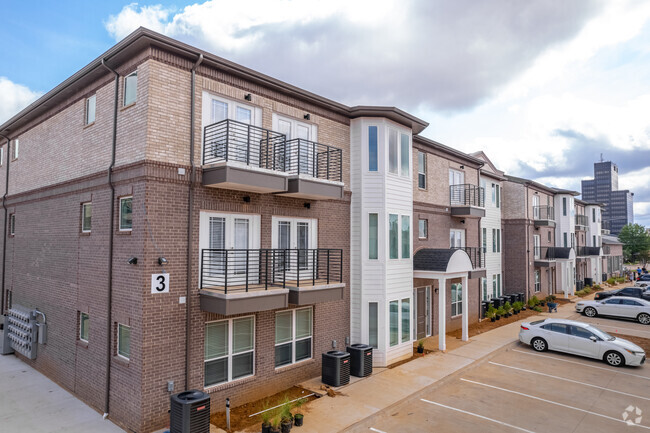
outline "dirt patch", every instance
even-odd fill
[[[650,353],[650,339],[634,336],[619,334],[615,334],[615,336],[622,338],[631,342],[641,347],[646,353],[646,354]]]
[[[261,415],[250,417],[249,415],[254,414],[269,408],[282,404],[286,399],[291,400],[302,398],[308,396],[312,392],[296,386],[277,393],[271,396],[230,409],[230,422],[231,430],[226,430],[226,415],[225,411],[212,414],[209,421],[216,426],[227,431],[240,431],[252,426],[261,425],[262,421]],[[305,405],[300,408],[301,413],[305,413],[308,411]],[[280,408],[270,410],[273,416],[277,414]],[[316,396],[307,397],[308,402],[316,398]]]

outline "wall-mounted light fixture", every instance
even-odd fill
[[[439,290],[438,288],[435,288],[434,291],[436,294],[440,291]]]
[[[132,257],[127,260],[127,262],[128,264],[133,265],[137,265],[138,260],[137,257]]]
[[[310,209],[311,205],[311,203],[307,202],[305,204],[304,202],[304,207],[308,209]]]
[[[310,114],[304,114],[304,116],[303,116],[305,120],[310,120]]]
[[[244,99],[247,101],[251,101],[252,99],[252,95],[249,93],[244,95]]]
[[[465,168],[463,164],[462,166],[461,164],[460,169],[464,169]]]
[[[460,221],[461,224],[465,224],[465,219],[463,219],[461,220]]]
[[[246,203],[250,203],[251,200],[250,196],[243,196],[243,201]]]
[[[158,260],[158,264],[161,266],[167,265],[168,264],[168,260],[164,257],[159,257]]]

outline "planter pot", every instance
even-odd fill
[[[490,318],[491,322],[495,322],[496,318],[495,317],[491,317],[493,318]]]
[[[541,302],[540,304],[543,308],[545,306],[545,302]]]
[[[280,428],[276,427],[277,428],[271,427],[270,432],[271,433],[280,433]]]
[[[422,353],[424,352],[424,348],[423,347],[419,347],[418,345],[417,349],[417,353],[423,354]],[[297,421],[296,424],[297,426]]]
[[[288,433],[290,432],[292,427],[292,423],[290,422],[282,422],[281,425],[281,433]]]
[[[299,427],[303,425],[303,420],[304,416],[301,414],[297,414],[295,415],[294,416],[294,425],[297,427]]]
[[[262,433],[271,433],[271,429],[272,429],[271,425],[269,423],[268,425],[262,424]]]
[[[496,318],[496,320],[500,320],[501,317],[497,315]]]

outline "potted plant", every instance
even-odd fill
[[[299,410],[302,406],[302,405],[306,403],[306,399],[304,398],[300,398],[294,403],[294,407],[295,407],[297,411],[296,412],[293,416],[295,426],[298,427],[302,426],[303,424],[304,415],[303,414],[299,412]]]
[[[490,319],[491,322],[495,322],[497,310],[491,305],[490,305],[486,313],[486,317]]]
[[[276,416],[271,419],[271,426],[270,433],[280,433],[280,420],[279,416]]]
[[[505,313],[506,317],[510,317],[511,315],[512,307],[509,301],[505,302],[504,307],[503,306]]]
[[[261,415],[262,421],[262,433],[270,433],[271,431],[272,426],[271,421],[272,414],[270,410],[269,409],[269,405],[268,400],[264,402],[263,408],[264,410]]]
[[[282,405],[280,409],[280,416],[281,420],[280,421],[281,433],[289,433],[293,425],[293,418],[291,412],[292,405],[290,400],[289,400],[288,396],[285,396]]]
[[[533,296],[533,298],[529,298],[529,300],[527,302],[529,308],[532,309],[534,308],[536,304],[534,298]]]
[[[505,307],[501,306],[497,309],[497,319],[495,320],[500,320],[501,317],[506,315],[505,314],[504,308]]]
[[[417,349],[417,353],[423,354],[424,353],[424,349],[423,340],[419,340],[418,342]]]
[[[514,313],[514,314],[518,315],[521,310],[521,306],[522,308],[521,302],[517,301],[515,301],[512,305]]]

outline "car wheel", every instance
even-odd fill
[[[604,361],[611,366],[618,367],[624,366],[625,364],[625,360],[623,356],[619,353],[615,351],[608,351],[604,356]]]
[[[584,314],[589,317],[595,317],[597,314],[597,312],[595,308],[591,307],[587,307],[584,311]]]
[[[539,352],[542,352],[547,350],[548,349],[548,345],[546,341],[544,339],[537,337],[538,338],[534,338],[531,342],[531,347],[532,345],[533,349]]]
[[[646,313],[640,313],[637,317],[638,322],[645,325],[649,325],[650,323],[650,315]]]

